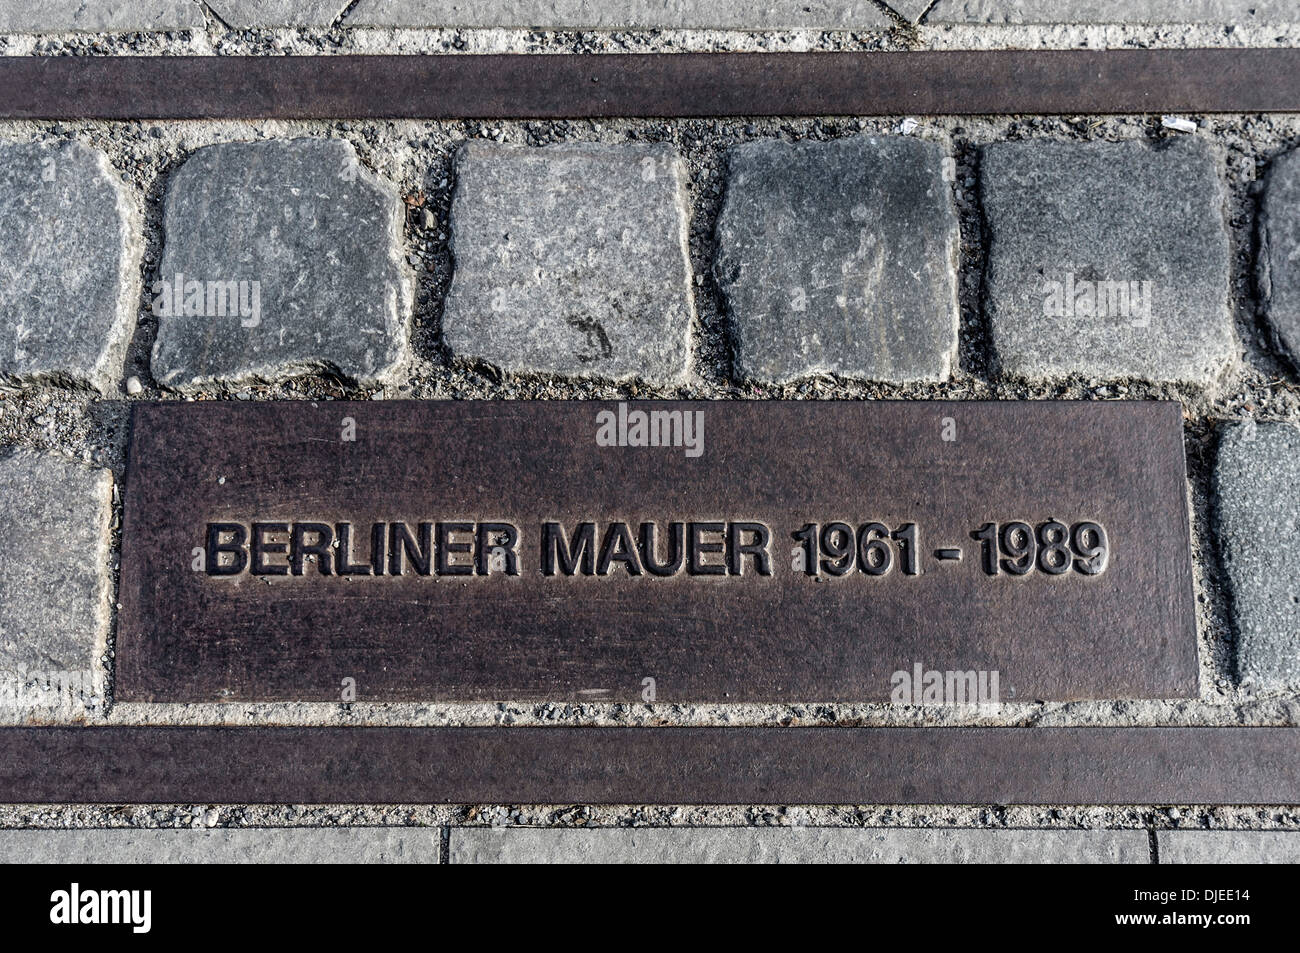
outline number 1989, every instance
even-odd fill
[[[1071,569],[1086,575],[1098,575],[1106,569],[1109,561],[1109,541],[1105,528],[1097,522],[1081,521],[1069,526],[1056,520],[1048,520],[1033,526],[1025,522],[986,523],[970,535],[981,543],[981,566],[990,576],[1005,572],[1012,575],[1026,575],[1035,569],[1051,575],[1067,574]]]

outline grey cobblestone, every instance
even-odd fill
[[[993,144],[983,149],[981,195],[989,231],[986,299],[993,340],[1004,373],[1033,380],[1067,377],[1139,378],[1210,386],[1237,360],[1239,348],[1232,323],[1229,295],[1230,250],[1224,218],[1224,192],[1214,151],[1198,139],[1178,139],[1157,146],[1142,141],[1071,143],[1049,141]]]
[[[202,27],[205,23],[200,5],[192,0],[127,0],[123,2],[87,2],[83,0],[0,0],[0,32],[37,33],[172,30]]]
[[[466,0],[362,0],[346,19],[347,26],[426,27],[514,27],[610,29],[767,29],[792,28],[845,29],[883,28],[890,24],[888,17],[871,0],[773,0],[757,5],[735,0],[570,0],[489,0],[483,3]]]
[[[138,216],[132,199],[102,152],[73,141],[56,146],[0,143],[0,376],[16,379],[43,378],[84,383],[106,391],[118,380],[134,315],[141,243]]]
[[[328,27],[341,15],[348,5],[348,0],[208,0],[208,4],[222,21],[234,28],[273,27]],[[438,26],[437,21],[431,21],[425,26]]]
[[[352,146],[342,140],[299,139],[213,145],[197,150],[171,178],[165,202],[163,255],[151,292],[160,326],[153,354],[153,374],[163,384],[180,388],[207,381],[273,378],[296,372],[330,367],[362,383],[382,380],[404,360],[412,303],[412,279],[402,257],[403,206],[394,187],[359,164]]]
[[[1156,832],[1160,864],[1300,864],[1300,831],[1229,831],[1176,830]]]
[[[303,864],[377,863],[430,864],[439,862],[440,836],[439,829],[411,828],[355,827],[348,828],[289,827],[281,828],[195,829],[166,830],[148,829],[0,830],[0,863],[115,864],[181,864],[214,863]]]
[[[1300,150],[1293,150],[1274,160],[1269,171],[1260,211],[1260,290],[1264,311],[1281,348],[1296,367],[1300,367]]]
[[[1257,424],[1253,421],[1227,426],[1220,439],[1216,478],[1219,535],[1224,566],[1231,586],[1233,611],[1238,636],[1237,653],[1239,676],[1263,689],[1300,688],[1300,552],[1295,545],[1300,525],[1300,429],[1281,423]]]
[[[717,227],[716,278],[729,304],[739,374],[756,380],[781,382],[819,373],[888,381],[940,380],[948,377],[956,350],[958,313],[956,267],[960,231],[942,171],[943,153],[937,144],[901,137],[857,137],[829,142],[790,143],[773,140],[748,143],[731,149],[725,202]]]
[[[637,377],[664,385],[680,381],[687,371],[694,311],[687,246],[687,214],[681,161],[670,146],[577,144],[540,148],[470,143],[457,152],[457,178],[451,216],[454,271],[443,315],[443,335],[454,355],[486,361],[505,370],[619,378]]]
[[[58,721],[77,716],[83,709],[94,705],[103,688],[98,659],[105,650],[109,620],[108,556],[112,478],[108,471],[91,469],[58,456],[17,451],[0,460],[0,609],[0,720],[11,721],[28,709],[53,710]]]
[[[933,5],[934,0],[889,0],[887,5],[896,13],[906,20],[914,23],[919,21],[924,13]]]
[[[769,828],[646,828],[585,829],[452,828],[449,847],[451,863],[1040,863],[1150,863],[1146,831],[1068,830]]]
[[[1113,0],[939,0],[926,19],[926,23],[967,22],[1026,24],[1105,23],[1140,23],[1169,24],[1206,22],[1236,25],[1253,22],[1300,23],[1300,12],[1293,0],[1126,0],[1120,3]]]

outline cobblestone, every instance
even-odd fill
[[[1220,439],[1217,469],[1218,525],[1224,565],[1232,590],[1232,603],[1238,637],[1237,654],[1239,676],[1263,689],[1300,688],[1300,553],[1294,544],[1300,529],[1300,430],[1288,424],[1247,422],[1228,426]]]
[[[749,30],[790,28],[847,29],[885,28],[891,24],[886,14],[870,0],[769,0],[760,6],[734,0],[612,0],[596,3],[585,0],[492,0],[472,3],[454,0],[362,0],[346,19],[347,26],[417,27],[422,26],[470,27],[515,27],[609,29],[744,29]]]
[[[781,382],[820,373],[887,381],[942,380],[948,376],[956,353],[958,315],[956,265],[960,233],[943,173],[943,153],[936,144],[903,137],[855,137],[831,142],[789,143],[772,140],[744,144],[731,150],[726,198],[717,229],[718,250],[714,270],[731,312],[739,374],[759,380]]]
[[[1292,23],[1300,21],[1300,14],[1292,0],[1127,0],[1123,4],[1110,0],[939,0],[925,21],[932,24],[947,22],[1077,24],[1100,23],[1138,23],[1165,24],[1209,22],[1236,25],[1253,22]]]
[[[273,378],[328,367],[362,383],[384,380],[405,357],[413,282],[402,257],[402,206],[395,188],[360,165],[351,145],[340,140],[297,139],[207,146],[194,153],[172,177],[165,201],[163,253],[157,280],[151,287],[159,328],[153,354],[153,374],[162,384],[180,388],[209,381]]]
[[[1144,831],[1095,831],[944,829],[742,828],[535,829],[517,828],[453,828],[449,846],[451,863],[1030,863],[1149,863],[1148,837]]]
[[[568,145],[539,148],[473,143],[463,146],[457,156],[457,181],[452,210],[453,281],[443,312],[443,334],[454,355],[485,361],[510,372],[536,372],[617,378],[637,377],[665,385],[681,380],[687,371],[694,308],[687,248],[687,217],[682,164],[671,147],[660,145]]]
[[[1300,150],[1293,150],[1274,160],[1269,172],[1260,211],[1260,286],[1263,309],[1277,339],[1277,343],[1295,366],[1300,367]]]
[[[121,374],[128,336],[133,325],[141,241],[135,203],[103,153],[75,141],[54,146],[0,143],[0,376],[18,380],[38,378],[89,385],[110,392]]]
[[[30,33],[95,32],[149,30],[176,30],[204,26],[204,19],[201,6],[191,0],[133,0],[110,3],[89,3],[84,0],[0,0],[0,32]]]
[[[1211,386],[1239,356],[1229,301],[1229,244],[1224,218],[1224,193],[1214,153],[1203,141],[1181,138],[1158,146],[1139,141],[1072,143],[1050,141],[994,144],[983,149],[981,193],[990,234],[986,294],[993,340],[1004,373],[1028,379],[1050,379],[1078,375],[1111,379],[1128,377]]]
[[[150,829],[0,830],[0,863],[106,864],[219,864],[240,863],[275,864],[342,864],[375,863],[431,864],[439,862],[440,838],[438,829],[363,827],[341,828],[289,827],[281,828],[195,829],[164,830]]]
[[[1300,864],[1300,832],[1288,831],[1226,831],[1177,830],[1156,832],[1160,864]]]
[[[26,709],[57,710],[61,721],[95,705],[103,689],[98,659],[105,649],[110,615],[108,572],[111,475],[53,455],[17,451],[0,460],[0,600],[0,719],[9,721]]]

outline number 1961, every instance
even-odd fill
[[[895,545],[901,570],[905,575],[918,575],[918,527],[913,523],[905,523],[893,530],[880,522],[867,522],[856,528],[844,522],[832,522],[824,524],[808,523],[792,535],[804,548],[803,568],[806,574],[815,576],[820,571],[832,576],[842,576],[856,569],[870,576],[888,575],[895,564]]]

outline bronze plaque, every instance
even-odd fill
[[[1198,671],[1180,408],[1162,402],[388,402],[166,403],[136,406],[126,484],[115,696],[123,701],[298,701],[553,700],[600,702],[883,702],[942,705],[1003,701],[1193,697]]]

